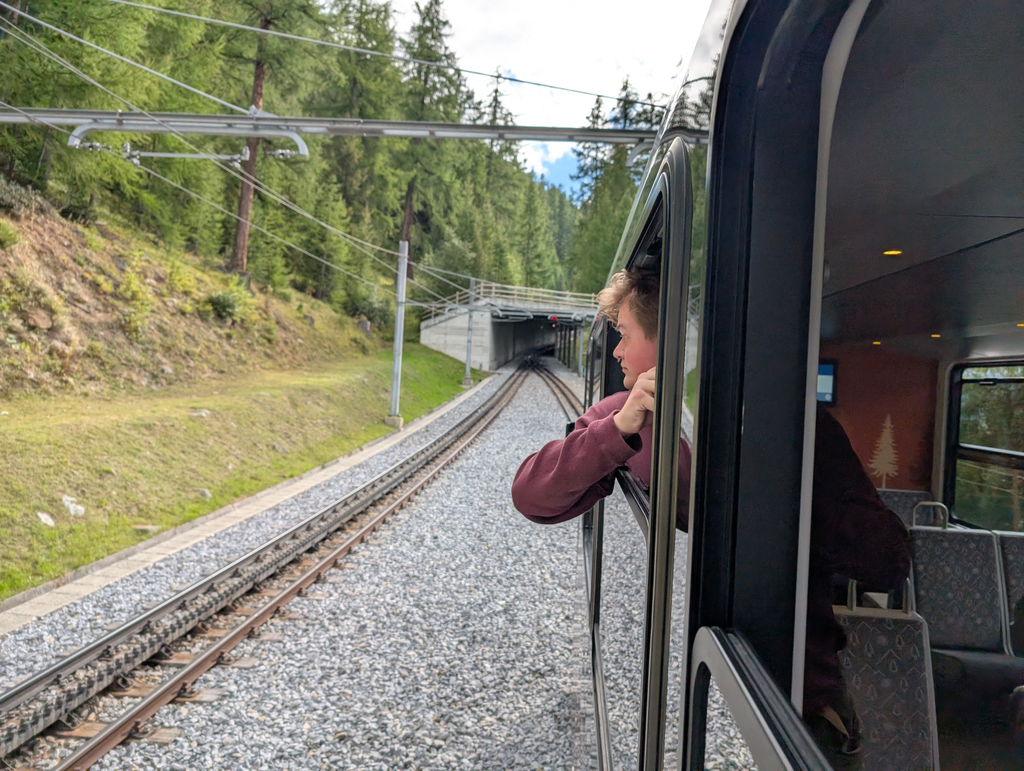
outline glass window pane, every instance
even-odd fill
[[[971,461],[959,460],[956,467],[956,497],[954,512],[957,517],[985,529],[1018,531],[1024,530],[1024,471]]]
[[[640,713],[641,677],[647,554],[645,540],[623,495],[613,495],[606,499],[601,594],[601,627],[603,660],[614,769],[635,769],[638,746],[638,717]]]
[[[966,380],[973,379],[998,378],[1024,378],[1024,366],[996,366],[992,367],[974,367],[963,369],[962,378]]]
[[[998,381],[985,383],[964,383],[961,400],[960,431],[960,443],[1024,453],[1024,383]]]
[[[705,739],[705,771],[757,771],[753,758],[725,701],[712,676],[709,689],[706,732]]]

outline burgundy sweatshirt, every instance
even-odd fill
[[[899,517],[884,506],[840,424],[819,404],[817,412],[805,670],[804,715],[813,715],[834,702],[843,687],[838,653],[846,642],[832,610],[831,577],[836,574],[857,580],[876,590],[898,589],[908,574],[910,565],[909,534]],[[612,419],[626,401],[629,392],[619,392],[600,401],[576,421],[575,428],[565,439],[552,441],[522,463],[511,486],[514,506],[533,522],[553,524],[580,516],[613,490],[616,469],[625,465],[642,483],[650,485],[652,427],[643,428],[639,434],[624,439]],[[687,529],[691,453],[687,442],[680,440],[680,452],[677,527]]]
[[[648,426],[626,439],[615,425],[614,418],[628,398],[629,391],[622,391],[607,397],[593,406],[576,421],[575,428],[565,439],[552,441],[522,463],[512,484],[512,496],[515,507],[532,521],[544,524],[563,522],[584,513],[613,491],[616,469],[626,466],[636,478],[649,487],[652,468],[652,427]],[[691,458],[688,442],[680,440],[677,527],[687,530]]]

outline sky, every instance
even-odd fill
[[[491,0],[445,0],[444,6],[452,31],[449,43],[463,67],[490,73],[499,67],[503,73],[522,78],[616,96],[626,75],[641,97],[651,90],[658,102],[666,101],[675,89],[680,70],[689,60],[708,12],[710,0],[650,0],[640,5],[602,0],[586,3],[575,0],[519,0],[510,3]],[[511,110],[518,125],[583,127],[596,98],[506,82],[503,87],[505,105]],[[570,143],[530,143],[523,143],[520,155],[526,168],[569,191],[575,189],[569,175],[576,169]],[[416,18],[414,0],[392,0],[400,33],[404,35]],[[493,79],[467,76],[468,85],[483,99],[493,86]],[[606,112],[615,103],[605,100]]]

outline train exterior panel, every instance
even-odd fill
[[[1024,768],[1016,689],[1024,684],[1024,646],[1017,638],[1024,578],[1024,374],[1024,2],[977,5],[870,0],[714,2],[690,63],[659,130],[610,271],[642,266],[661,270],[660,345],[652,482],[649,491],[623,473],[620,482],[648,546],[643,678],[638,709],[638,769],[720,767],[705,756],[709,691],[722,694],[758,769]],[[851,575],[833,574],[845,691],[861,726],[842,748],[827,746],[803,704],[809,590],[815,588],[814,521],[815,420],[821,363],[828,363],[826,409],[841,424],[863,470],[888,508],[905,522],[912,551],[911,581],[900,591],[874,591]],[[611,769],[599,626],[603,517],[600,506],[583,519],[593,644],[599,766]],[[598,321],[589,340],[588,403],[622,388],[612,325]],[[692,446],[689,534],[674,534],[672,454],[680,433]],[[679,745],[667,747],[668,691],[680,693]],[[674,562],[686,563],[684,612],[672,616]],[[674,655],[685,661],[680,678],[669,682],[667,661]],[[684,624],[686,633],[672,637],[670,624]]]

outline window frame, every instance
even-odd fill
[[[962,394],[964,384],[1002,382],[1024,384],[1024,377],[994,378],[964,378],[962,373],[971,369],[997,367],[1024,367],[1024,359],[995,359],[991,360],[969,360],[956,363],[950,368],[947,392],[946,419],[946,440],[944,450],[943,484],[942,497],[950,513],[950,522],[973,528],[981,526],[957,515],[955,511],[957,472],[957,461],[965,460],[1024,472],[1024,452],[961,444],[960,437]]]

